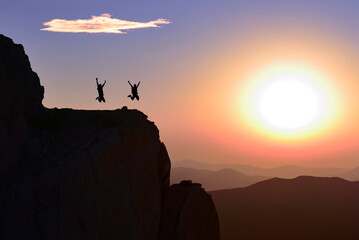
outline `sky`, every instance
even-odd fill
[[[2,0],[0,11],[0,33],[23,45],[30,59],[33,70],[37,72],[45,89],[44,105],[49,108],[98,109],[116,109],[125,106],[142,111],[159,127],[161,140],[165,143],[172,161],[189,159],[211,163],[235,163],[266,167],[274,167],[282,165],[294,165],[310,167],[341,167],[350,168],[359,166],[359,117],[356,111],[359,101],[359,74],[358,69],[359,43],[359,2],[354,0],[338,1],[326,0],[308,1],[273,0],[243,1],[238,0],[124,1],[115,0],[91,1]],[[106,103],[97,103],[95,77],[101,82],[107,81],[104,88]],[[140,101],[132,101],[126,96],[131,93],[127,81],[134,83],[141,82],[139,89]]]

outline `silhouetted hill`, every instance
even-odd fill
[[[72,239],[111,239],[132,240],[136,239],[157,240],[160,234],[165,234],[167,240],[177,240],[179,236],[187,236],[182,239],[219,240],[217,214],[210,196],[197,184],[187,184],[183,187],[169,187],[169,179],[171,164],[166,148],[159,138],[159,131],[153,122],[149,121],[146,115],[136,110],[130,110],[125,107],[111,111],[94,111],[63,109],[47,109],[42,104],[44,90],[36,73],[32,71],[30,63],[22,45],[13,43],[11,39],[0,35],[0,126],[0,240],[40,239],[49,240]],[[168,222],[175,222],[170,232],[159,227],[168,227]],[[185,221],[192,218],[197,220],[195,227]],[[214,229],[208,237],[206,228]],[[171,209],[170,213],[161,211],[164,209]]]
[[[235,188],[242,187],[246,187],[255,183],[268,179],[268,177],[256,176],[248,176],[241,173],[235,170],[227,168],[217,171],[213,171],[197,169],[179,167],[171,170],[171,176],[170,178],[171,184],[178,183],[185,179],[189,179],[195,182],[200,182],[204,188],[208,191],[223,189]]]
[[[359,182],[351,182],[338,178],[328,178],[308,177],[302,176],[289,180],[276,178],[264,181],[245,188],[223,190],[210,192],[215,203],[220,220],[221,234],[221,240],[244,239],[359,239]]]
[[[230,168],[249,176],[260,176],[273,177],[288,178],[292,178],[304,175],[310,176],[327,177],[342,176],[340,175],[348,171],[348,169],[336,168],[306,168],[289,165],[287,165],[275,168],[264,168],[254,167],[249,165],[235,164],[211,164],[190,160],[185,160],[183,161],[173,162],[172,164],[173,168],[180,167],[199,169],[207,170],[216,171],[226,168]]]

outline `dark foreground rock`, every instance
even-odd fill
[[[44,92],[36,73],[32,71],[30,64],[22,46],[14,43],[10,39],[0,34],[0,85],[2,92],[0,101],[0,239],[132,239],[158,240],[164,195],[169,185],[170,161],[165,146],[160,140],[158,128],[141,112],[124,108],[112,111],[87,111],[67,109],[48,109],[43,107],[42,102]]]
[[[13,43],[11,39],[0,34],[0,87],[1,91],[0,98],[0,160],[0,174],[4,173],[16,165],[25,155],[23,146],[28,135],[28,130],[25,121],[25,115],[31,112],[35,112],[43,108],[41,103],[44,95],[44,88],[40,85],[40,81],[36,73],[32,71],[30,63],[22,45]]]
[[[159,240],[215,240],[219,239],[219,225],[217,213],[214,204],[210,195],[204,191],[200,184],[194,184],[189,181],[182,181],[181,184],[173,184],[167,191],[166,190],[161,222],[161,231],[159,235]]]

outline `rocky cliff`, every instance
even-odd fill
[[[25,121],[25,114],[39,111],[42,107],[41,101],[44,95],[44,90],[40,83],[39,79],[36,73],[32,71],[28,57],[25,55],[23,46],[19,44],[14,44],[12,40],[0,34],[0,87],[1,91],[0,98],[0,130],[1,134],[0,139],[0,174],[9,170],[17,164],[23,158],[24,152],[24,143],[25,139],[28,135],[28,130]]]
[[[129,110],[125,107],[112,111],[86,111],[67,109],[46,109],[41,103],[44,96],[44,90],[36,73],[32,71],[29,61],[22,46],[0,34],[0,88],[2,92],[0,98],[0,239],[138,239],[155,240],[164,229],[160,229],[160,222],[175,221],[170,214],[165,214],[167,207],[178,203],[176,198],[168,197],[169,185],[170,161],[164,144],[160,141],[158,128],[144,114],[136,110]],[[176,210],[190,216],[188,208],[183,204],[192,202],[191,213],[198,221],[206,222],[205,214],[201,220],[202,206],[197,204],[207,202],[207,206],[213,203],[209,195],[203,191],[197,191],[196,201],[191,201],[193,189],[173,191],[182,199]],[[176,229],[187,229],[182,238],[169,234],[167,239],[194,239],[187,232],[198,232],[185,222],[183,217],[176,221],[176,226],[185,226]],[[217,213],[211,207],[212,215]]]
[[[204,191],[200,184],[193,183],[187,180],[183,180],[180,184],[174,184],[166,190],[162,213],[161,230],[159,236],[159,240],[165,240],[169,239],[178,240],[184,239],[189,240],[196,240],[200,239],[207,240],[214,240],[219,239],[219,227],[218,216],[214,204],[210,195]]]

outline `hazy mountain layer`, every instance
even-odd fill
[[[217,171],[225,168],[229,168],[240,172],[246,175],[251,176],[279,177],[282,178],[292,178],[305,175],[308,176],[329,177],[340,176],[345,173],[349,171],[348,169],[338,168],[306,168],[289,165],[279,167],[275,168],[264,168],[254,167],[249,165],[233,164],[211,164],[190,160],[185,160],[183,161],[173,162],[172,164],[173,168],[181,167],[199,169]]]
[[[171,170],[171,184],[178,183],[182,180],[186,179],[201,183],[204,189],[208,190],[208,191],[224,189],[243,187],[246,187],[255,183],[268,179],[270,177],[254,176],[248,176],[241,173],[232,169],[228,169],[228,168],[217,171],[215,171],[196,169],[179,167]]]

